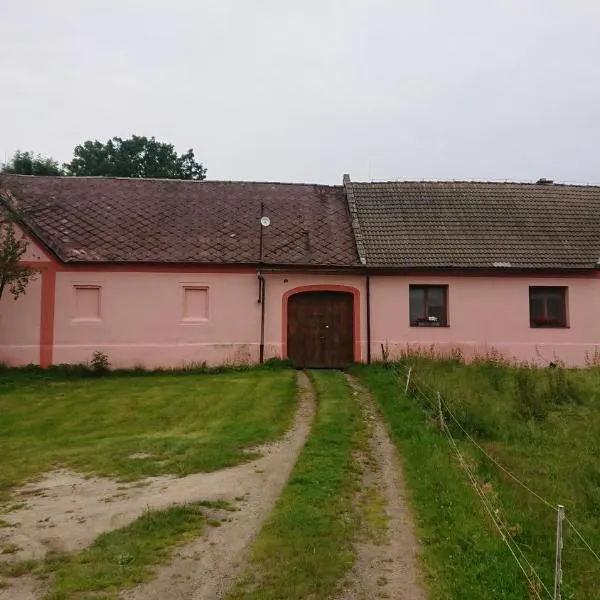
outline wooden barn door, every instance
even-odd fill
[[[344,292],[303,292],[291,296],[288,301],[287,341],[288,357],[296,367],[317,368],[344,368],[353,362],[353,321],[354,299],[352,294]]]

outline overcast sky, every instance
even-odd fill
[[[558,181],[600,183],[600,2],[596,0],[146,0],[0,0],[0,161],[22,148],[69,161],[74,146],[87,139],[146,134],[174,144],[181,153],[191,146],[208,169],[209,179],[262,180],[339,183],[346,171],[356,180],[449,179],[533,180],[543,176]]]

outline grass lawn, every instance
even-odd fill
[[[450,361],[442,362],[413,358],[389,368],[380,365],[355,367],[355,372],[369,386],[379,403],[403,460],[408,487],[420,530],[432,599],[520,600],[529,597],[525,580],[468,482],[448,442],[435,427],[435,409],[419,392],[434,400],[437,389],[471,436],[493,457],[552,505],[564,504],[569,517],[598,554],[600,550],[600,370],[571,371],[556,369],[537,370],[511,367],[497,362],[466,365]],[[475,472],[488,500],[498,509],[511,534],[549,590],[553,590],[556,512],[525,490],[474,447],[448,417],[449,428]],[[600,564],[565,523],[562,598],[588,600],[599,598]],[[404,395],[405,369],[410,363],[414,368],[416,386],[411,386],[408,396]],[[542,588],[540,598],[549,598]]]
[[[295,374],[290,370],[257,370],[221,374],[157,374],[142,376],[112,375],[100,378],[69,378],[58,375],[33,376],[25,372],[3,371],[0,375],[0,454],[2,461],[0,472],[0,501],[6,501],[14,487],[32,477],[57,467],[129,480],[147,476],[170,473],[180,475],[215,470],[248,460],[251,456],[243,452],[245,448],[280,437],[291,424],[296,407]],[[129,456],[141,452],[149,454],[150,458],[134,460]]]
[[[297,600],[309,598],[331,598],[341,580],[353,563],[352,543],[357,531],[354,502],[357,486],[357,472],[352,453],[361,442],[364,430],[359,408],[348,387],[342,372],[315,371],[311,374],[318,396],[317,414],[312,431],[279,501],[252,548],[249,568],[232,592],[226,596],[227,600]]]

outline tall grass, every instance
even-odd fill
[[[496,358],[464,365],[458,356],[442,361],[408,355],[399,363],[357,368],[357,372],[373,390],[390,425],[391,432],[406,462],[407,478],[425,542],[424,559],[429,569],[433,598],[485,598],[514,599],[527,597],[523,577],[465,478],[447,442],[433,425],[436,412],[435,398],[437,391],[465,430],[490,455],[552,505],[565,504],[568,517],[577,524],[595,549],[600,549],[600,370],[567,370],[558,366],[544,369],[509,365]],[[487,493],[508,524],[511,534],[540,574],[549,588],[553,578],[556,513],[499,469],[470,442],[450,417],[447,424]],[[566,525],[565,536],[563,598],[597,599],[600,566]],[[413,380],[406,397],[404,393],[407,368],[412,365]]]

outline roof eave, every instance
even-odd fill
[[[369,271],[391,274],[402,273],[466,273],[505,276],[520,274],[546,274],[595,273],[600,270],[600,264],[590,265],[533,266],[498,267],[486,266],[460,266],[456,265],[448,266],[439,265],[433,266],[399,265],[373,265],[369,266]]]

